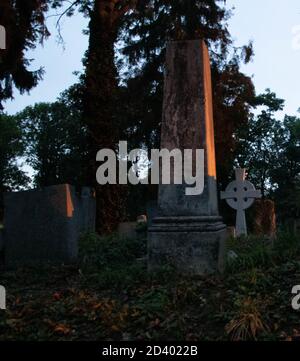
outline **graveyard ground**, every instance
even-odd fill
[[[81,242],[80,262],[77,266],[43,267],[20,269],[14,272],[0,272],[0,284],[6,286],[8,295],[8,311],[0,313],[0,340],[196,340],[292,340],[300,338],[300,314],[291,308],[291,290],[294,285],[300,284],[300,240],[282,233],[272,247],[268,241],[253,238],[230,241],[228,247],[239,256],[231,260],[224,275],[190,279],[181,277],[168,267],[151,276],[147,275],[145,262],[146,244],[140,240],[130,240],[122,241],[115,237],[101,239],[94,235],[84,236]]]

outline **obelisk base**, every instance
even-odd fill
[[[225,265],[225,244],[227,236],[227,230],[225,224],[222,223],[222,217],[158,217],[153,220],[153,224],[148,231],[148,270],[152,272],[166,265],[173,265],[178,272],[187,275],[206,275],[224,271]]]

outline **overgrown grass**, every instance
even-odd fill
[[[291,290],[293,286],[300,283],[300,255],[299,238],[281,233],[273,242],[266,239],[252,237],[232,240],[228,240],[228,250],[234,251],[237,257],[228,262],[226,274],[192,278],[183,277],[167,265],[155,274],[148,274],[146,267],[146,239],[121,239],[115,235],[102,238],[92,234],[82,236],[80,243],[80,257],[78,265],[20,269],[14,272],[6,272],[1,274],[0,284],[6,285],[8,292],[8,312],[0,314],[0,339],[44,340],[192,340],[283,340],[296,338],[300,335],[299,314],[291,308]]]
[[[104,237],[100,237],[95,234],[87,234],[82,237],[79,244],[79,264],[81,272],[88,282],[96,282],[99,286],[104,288],[113,285],[115,287],[133,284],[140,282],[145,278],[146,270],[146,240],[142,238],[140,239],[132,239],[120,238],[115,235]]]
[[[286,233],[279,233],[277,237],[272,240],[268,238],[249,236],[251,237],[232,238],[227,241],[227,249],[234,252],[238,257],[227,260],[227,271],[230,273],[256,268],[265,268],[274,266],[294,258],[300,254],[300,241],[298,236]]]

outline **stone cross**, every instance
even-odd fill
[[[225,200],[229,206],[237,211],[236,220],[236,235],[239,236],[243,235],[247,235],[247,228],[245,214],[245,210],[252,206],[256,198],[261,198],[261,192],[256,190],[253,184],[245,179],[246,177],[246,169],[236,169],[235,172],[236,176],[236,180],[230,183],[227,188],[225,192],[221,192],[221,199]]]

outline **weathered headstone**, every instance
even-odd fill
[[[10,267],[38,263],[50,262],[53,263],[69,263],[77,260],[78,249],[78,240],[82,232],[93,231],[95,226],[95,199],[90,188],[83,188],[81,194],[76,193],[75,188],[66,184],[64,185],[53,186],[40,189],[14,193],[6,193],[4,197],[4,234],[5,256],[5,266]]]
[[[275,203],[271,200],[265,199],[267,200],[256,200],[254,204],[253,231],[255,235],[261,236],[265,235],[273,239],[276,235],[276,222]]]
[[[145,215],[141,215],[137,217],[137,223],[140,224],[147,223],[147,216]]]
[[[159,215],[152,220],[148,235],[148,265],[150,271],[171,262],[181,273],[201,275],[223,269],[224,255],[224,245],[226,237],[226,227],[223,223],[218,211],[213,117],[210,60],[205,41],[195,40],[189,41],[174,41],[167,44],[163,115],[162,124],[161,147],[170,151],[177,149],[183,150],[188,149],[205,149],[205,181],[204,191],[201,195],[189,196],[185,194],[186,184],[178,185],[159,185],[158,208]]]
[[[247,235],[247,228],[245,214],[245,210],[252,206],[256,198],[261,198],[261,191],[256,191],[254,185],[250,182],[246,180],[246,169],[236,169],[235,173],[236,175],[236,180],[230,183],[227,188],[225,192],[221,192],[221,199],[225,199],[229,206],[237,211],[236,220],[236,235],[239,236],[243,235]]]
[[[118,226],[118,234],[120,238],[130,239],[134,239],[137,237],[136,226],[137,228],[137,223],[135,222],[120,222]]]
[[[236,228],[234,227],[227,227],[227,232],[228,238],[236,238]]]

